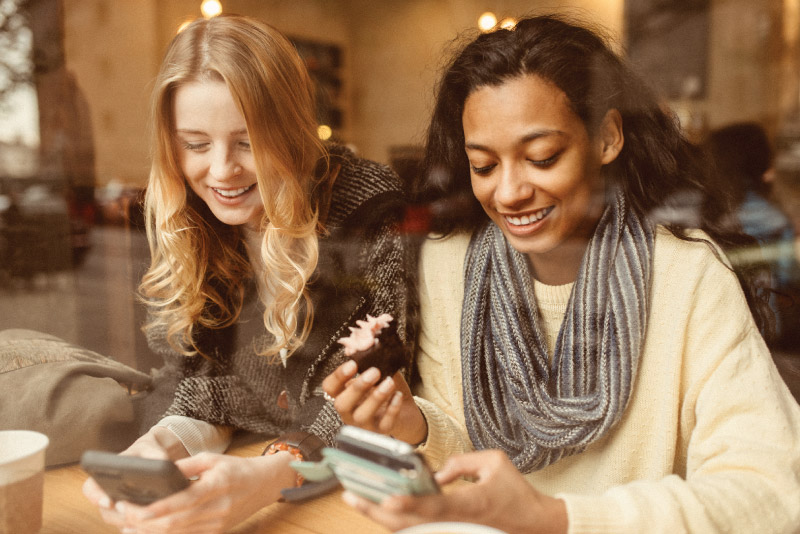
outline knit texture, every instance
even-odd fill
[[[684,241],[660,226],[656,230],[647,330],[634,389],[622,419],[602,438],[589,445],[584,452],[565,457],[550,466],[523,476],[537,491],[562,498],[567,505],[569,534],[702,533],[796,533],[800,522],[800,409],[781,379],[757,330],[736,277],[715,255],[708,243]],[[464,422],[460,319],[464,294],[463,266],[471,235],[456,234],[444,240],[427,240],[421,253],[419,288],[421,312],[417,366],[421,380],[413,386],[414,394],[427,400],[418,404],[429,422],[429,432],[422,452],[433,469],[440,469],[451,454],[473,450]],[[542,330],[559,332],[564,315],[555,311],[567,308],[571,285],[545,287],[535,283]],[[703,232],[690,232],[692,239],[709,239]]]
[[[472,237],[465,264],[465,296],[462,311],[462,345],[465,417],[470,437],[477,449],[501,448],[521,471],[528,472],[550,465],[565,455],[577,453],[607,432],[622,416],[633,386],[646,325],[648,295],[654,237],[652,228],[628,209],[621,193],[606,209],[586,250],[557,342],[554,357],[550,363],[546,339],[536,320],[538,315],[528,258],[511,247],[495,223],[488,223]]]
[[[341,421],[332,406],[322,399],[320,386],[324,377],[344,361],[343,350],[336,340],[348,332],[347,327],[367,314],[390,313],[398,319],[398,334],[405,343],[410,337],[407,324],[408,298],[404,241],[397,231],[402,215],[403,195],[399,178],[385,166],[357,158],[347,151],[336,150],[332,159],[341,169],[335,182],[326,226],[327,234],[320,239],[320,259],[309,288],[315,311],[315,321],[307,342],[283,366],[256,355],[256,349],[267,340],[262,318],[263,309],[254,282],[249,285],[241,317],[234,326],[218,330],[201,330],[197,341],[210,358],[199,356],[187,357],[177,354],[167,345],[164,328],[152,329],[148,341],[151,348],[165,358],[167,366],[161,373],[171,376],[176,384],[174,400],[164,415],[182,415],[209,422],[273,436],[289,430],[301,429],[314,432],[331,445]],[[278,398],[286,390],[288,409],[279,407]]]

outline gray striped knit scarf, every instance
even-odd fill
[[[621,417],[631,394],[646,324],[654,234],[652,227],[627,208],[621,192],[607,207],[585,252],[555,347],[554,359],[549,363],[545,338],[538,324],[532,277],[526,256],[511,247],[496,224],[488,223],[473,235],[465,262],[465,292],[461,321],[463,387],[466,424],[471,440],[477,449],[499,448],[505,451],[519,470],[526,473],[545,467],[570,454],[577,453],[606,433]]]

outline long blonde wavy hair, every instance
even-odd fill
[[[219,222],[185,182],[175,151],[173,108],[175,89],[192,81],[215,79],[224,81],[245,120],[256,167],[258,190],[264,206],[260,255],[265,266],[266,308],[262,321],[273,339],[257,351],[272,358],[284,348],[293,353],[307,338],[314,316],[306,285],[317,265],[318,253],[319,212],[326,206],[319,206],[328,178],[328,156],[317,136],[313,87],[304,64],[291,43],[274,28],[247,16],[223,15],[207,20],[197,19],[172,39],[155,82],[151,104],[153,161],[145,197],[145,220],[152,261],[139,286],[141,296],[151,308],[151,319],[144,329],[165,328],[169,344],[185,356],[203,352],[197,345],[197,327],[220,329],[235,322],[242,310],[245,283],[253,274],[244,248],[242,230]]]

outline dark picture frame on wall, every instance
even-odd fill
[[[710,10],[710,0],[633,0],[625,3],[626,50],[628,58],[638,71],[662,97],[669,99],[703,99],[707,92]]]
[[[342,88],[342,49],[337,45],[312,40],[290,37],[291,41],[304,61],[315,86],[317,107],[317,119],[320,124],[329,126],[335,133],[343,127],[344,119],[342,108],[340,104]]]

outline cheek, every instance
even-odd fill
[[[477,180],[473,178],[471,181],[472,189],[473,194],[480,203],[485,207],[489,202],[491,200],[492,188],[488,181],[489,180]]]

